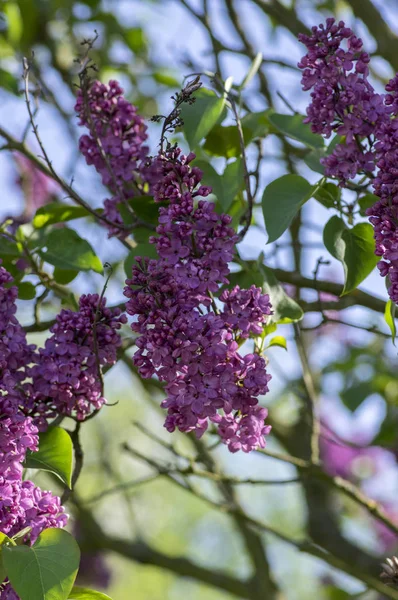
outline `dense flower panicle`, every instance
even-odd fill
[[[312,99],[305,122],[311,123],[312,130],[328,137],[334,132],[346,137],[345,144],[338,144],[331,154],[322,160],[326,175],[336,177],[342,186],[359,173],[369,174],[376,171],[372,182],[375,194],[381,199],[366,211],[375,230],[376,254],[383,258],[378,264],[381,275],[389,278],[389,295],[394,302],[398,302],[398,148],[398,76],[394,77],[386,86],[387,95],[377,94],[367,79],[369,56],[362,51],[362,43],[343,22],[335,23],[334,19],[328,19],[325,26],[313,27],[311,36],[302,35],[298,37],[307,47],[308,51],[299,64],[303,71],[302,83],[304,90],[312,89],[311,95]],[[340,46],[344,40],[348,46],[346,51]]]
[[[149,149],[143,145],[147,137],[147,128],[143,120],[137,113],[136,108],[123,97],[123,90],[116,81],[111,80],[108,85],[96,81],[88,88],[86,96],[79,89],[75,107],[80,119],[79,124],[85,126],[90,130],[90,134],[81,136],[79,147],[89,165],[94,165],[96,169],[101,175],[104,185],[108,186],[115,194],[119,194],[120,190],[128,191],[128,185],[135,180],[140,161],[146,158]],[[109,168],[98,144],[98,139],[109,162]]]
[[[30,376],[29,365],[36,359],[35,347],[27,344],[26,336],[15,315],[16,309],[17,288],[12,285],[12,276],[0,265],[0,532],[13,536],[26,527],[32,528],[25,541],[33,544],[42,530],[51,527],[64,527],[67,521],[67,517],[58,497],[54,496],[49,492],[43,491],[28,480],[22,481],[23,462],[27,451],[36,451],[38,446],[38,429],[34,420],[27,413],[33,397],[31,383],[26,383],[26,379]],[[0,584],[0,600],[19,600],[9,583]]]
[[[198,436],[202,435],[210,422],[215,424],[223,441],[233,453],[241,449],[247,452],[265,444],[264,436],[269,433],[270,427],[263,424],[268,411],[258,406],[258,396],[267,392],[270,377],[266,372],[264,359],[256,354],[240,355],[239,343],[253,334],[257,336],[271,311],[269,297],[253,286],[248,290],[242,290],[237,286],[231,291],[224,292],[220,298],[224,308],[218,308],[213,296],[223,284],[228,284],[228,263],[232,260],[237,237],[230,225],[232,219],[227,215],[218,215],[214,210],[214,204],[198,198],[207,196],[211,189],[200,185],[202,174],[200,170],[189,165],[195,157],[192,153],[185,157],[179,149],[172,149],[167,155],[158,157],[158,166],[161,176],[154,186],[155,201],[169,203],[159,208],[158,236],[151,239],[156,246],[159,259],[154,261],[139,256],[132,272],[132,278],[126,281],[125,295],[129,298],[126,309],[129,314],[137,317],[131,328],[139,334],[134,361],[143,377],[150,377],[155,374],[165,383],[167,396],[161,405],[168,410],[165,426],[171,433],[177,428],[183,432],[195,431]]]
[[[377,140],[375,146],[378,170],[373,181],[374,192],[381,199],[366,211],[370,221],[374,227],[376,247],[376,254],[383,258],[378,264],[381,275],[388,276],[390,282],[389,289],[389,295],[394,302],[398,303],[398,167],[398,122],[396,118],[398,111],[398,75],[387,84],[386,89],[389,93],[385,96],[385,102],[393,118],[388,118],[379,127],[377,131]]]
[[[73,415],[81,421],[93,410],[98,410],[105,402],[102,393],[102,383],[99,373],[99,368],[116,363],[117,351],[121,344],[119,330],[122,323],[126,323],[126,316],[121,314],[121,309],[107,309],[105,298],[100,298],[96,293],[80,296],[78,312],[63,309],[50,330],[53,335],[47,339],[44,348],[39,349],[36,361],[30,372],[33,380],[36,409],[38,413],[46,417],[60,414]]]
[[[297,65],[303,70],[302,85],[304,90],[311,90],[311,102],[307,109],[306,123],[310,123],[313,132],[329,137],[333,132],[345,137],[345,143],[337,145],[329,156],[321,160],[325,167],[325,175],[337,177],[344,184],[359,173],[375,171],[375,157],[369,140],[380,123],[384,121],[388,112],[382,95],[376,93],[368,78],[370,56],[362,50],[362,41],[341,21],[337,24],[333,18],[328,18],[325,25],[321,24],[312,28],[312,34],[308,36],[303,34],[299,35],[299,40],[306,45],[308,52]]]

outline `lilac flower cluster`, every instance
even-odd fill
[[[391,114],[377,129],[375,149],[378,170],[372,182],[375,194],[381,199],[366,211],[374,228],[376,245],[376,254],[383,259],[377,264],[382,276],[388,276],[389,282],[389,295],[394,302],[398,303],[398,172],[397,168],[398,150],[398,122],[396,118],[398,111],[398,75],[385,86],[388,93],[385,97],[385,104]]]
[[[85,157],[88,165],[93,165],[100,174],[104,185],[108,186],[114,195],[104,203],[104,216],[117,225],[109,226],[109,236],[116,235],[123,238],[123,233],[118,226],[124,225],[117,205],[136,193],[138,180],[145,181],[147,174],[150,180],[152,171],[144,169],[148,153],[148,147],[143,145],[147,137],[147,127],[142,119],[137,113],[137,109],[123,97],[123,90],[116,81],[111,80],[108,85],[96,81],[91,84],[86,92],[78,91],[75,109],[80,119],[79,124],[88,128],[91,134],[81,136],[79,143],[79,149]]]
[[[127,313],[139,318],[132,324],[132,329],[139,334],[134,361],[142,377],[150,377],[155,374],[164,382],[167,396],[161,405],[168,410],[165,426],[172,433],[176,428],[184,432],[194,431],[199,438],[211,422],[216,425],[222,440],[233,453],[241,449],[246,452],[265,445],[264,437],[271,429],[264,422],[268,411],[258,405],[258,396],[267,392],[270,378],[266,371],[265,360],[257,354],[242,355],[239,351],[240,345],[248,338],[259,334],[271,310],[269,298],[253,285],[249,290],[242,290],[237,286],[231,291],[223,291],[218,305],[214,297],[221,285],[228,283],[228,263],[232,260],[237,236],[230,226],[231,218],[227,215],[218,215],[214,210],[214,204],[201,199],[210,193],[210,188],[200,185],[202,174],[199,168],[189,166],[195,157],[192,153],[185,157],[179,149],[173,149],[164,156],[158,156],[161,176],[154,186],[155,201],[169,203],[159,210],[158,237],[151,238],[160,257],[155,261],[139,256],[132,272],[132,278],[126,281]]]
[[[0,531],[12,537],[26,527],[31,527],[29,538],[32,544],[42,530],[49,527],[62,527],[66,524],[67,518],[59,499],[48,492],[43,491],[30,481],[22,481],[22,464],[28,450],[33,451],[37,450],[38,430],[31,417],[26,416],[26,392],[31,388],[24,383],[27,376],[27,365],[32,361],[34,354],[34,347],[27,344],[25,333],[15,316],[16,306],[17,288],[12,285],[12,276],[0,265]],[[18,599],[8,582],[0,584],[0,599]]]
[[[53,335],[46,340],[44,348],[40,348],[35,358],[36,363],[30,370],[35,392],[35,411],[40,417],[40,424],[45,425],[48,419],[59,415],[73,415],[79,420],[84,420],[93,409],[98,410],[104,403],[101,377],[99,371],[103,367],[113,365],[116,361],[117,350],[122,343],[118,331],[123,323],[127,321],[126,315],[122,315],[120,308],[110,309],[106,307],[106,299],[94,294],[80,296],[78,312],[64,309],[56,318],[56,323],[49,329]]]
[[[312,27],[312,36],[300,35],[299,39],[307,46],[308,51],[299,64],[303,71],[302,83],[304,90],[312,89],[311,95],[312,99],[305,122],[310,123],[313,131],[329,137],[333,132],[345,136],[345,143],[338,144],[329,156],[321,160],[325,167],[326,175],[338,178],[343,186],[359,173],[363,173],[372,179],[375,194],[381,199],[366,211],[375,230],[376,254],[382,258],[378,265],[381,275],[389,277],[389,295],[394,302],[398,303],[398,172],[396,167],[398,156],[398,127],[396,117],[398,113],[398,75],[386,85],[387,95],[377,94],[367,78],[368,74],[369,55],[362,51],[362,43],[343,22],[335,23],[334,19],[327,19],[326,26]],[[347,45],[347,51],[340,46],[344,40]]]
[[[310,123],[313,132],[329,137],[333,132],[345,137],[345,143],[338,144],[329,156],[321,160],[327,175],[336,177],[343,183],[361,173],[373,172],[375,168],[375,158],[369,136],[373,135],[378,124],[385,119],[386,111],[382,96],[376,92],[368,80],[368,66],[370,58],[368,54],[362,51],[362,41],[341,21],[336,25],[334,18],[328,18],[325,26],[321,24],[312,28],[312,35],[299,34],[299,40],[306,45],[308,51],[298,64],[299,68],[303,69],[302,84],[304,90],[311,90],[311,102],[307,109],[306,123]],[[347,50],[341,46],[345,41]]]

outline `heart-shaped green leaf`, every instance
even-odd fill
[[[62,269],[84,271],[92,270],[101,274],[103,270],[101,262],[94,252],[90,244],[73,230],[64,228],[51,231],[43,240],[41,249],[39,251],[40,256],[48,263]]]
[[[274,242],[284,233],[303,204],[310,198],[313,193],[315,188],[301,176],[292,174],[288,174],[276,179],[267,186],[264,191],[262,201],[262,205],[265,223],[268,235],[268,243]]]
[[[369,275],[376,265],[379,259],[374,253],[375,249],[375,244],[373,236],[373,227],[368,223],[359,223],[352,228],[348,228],[340,217],[333,216],[325,226],[323,236],[324,243],[329,252],[338,260],[343,264],[345,279],[344,289],[341,295],[349,293],[356,289],[361,282]]]
[[[73,457],[73,445],[69,434],[63,429],[59,427],[50,427],[47,431],[39,434],[39,450],[36,452],[28,452],[26,458],[24,465],[27,468],[40,469],[49,471],[55,474],[70,488],[71,484]]]
[[[80,550],[74,538],[67,532],[61,529],[52,528],[43,531],[32,547],[26,546],[4,545],[2,554],[4,566],[12,586],[22,600],[67,600],[72,589],[78,570],[80,558]]]
[[[181,109],[181,116],[183,120],[183,131],[190,147],[194,149],[199,143],[209,132],[218,121],[223,113],[226,98],[217,96],[214,92],[205,88],[201,88],[195,95],[196,100],[192,106],[188,104],[184,104]]]

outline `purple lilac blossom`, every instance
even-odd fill
[[[311,95],[312,99],[307,111],[305,122],[310,123],[313,131],[328,137],[334,132],[345,137],[345,143],[338,144],[330,155],[320,161],[325,165],[325,175],[336,177],[343,186],[360,172],[372,178],[374,193],[381,199],[366,211],[375,232],[376,254],[382,258],[378,264],[380,274],[388,279],[388,291],[391,299],[398,304],[398,186],[397,182],[398,136],[398,75],[390,80],[386,87],[387,95],[377,94],[368,80],[369,54],[362,52],[362,43],[342,21],[336,24],[334,19],[327,19],[326,26],[312,27],[312,36],[300,35],[299,39],[307,46],[308,51],[298,65],[303,71],[302,84],[304,90],[312,89]],[[340,46],[345,40],[347,51]]]
[[[104,216],[117,225],[122,227],[123,221],[117,205],[137,193],[137,183],[151,182],[155,175],[153,168],[146,168],[148,153],[148,147],[143,144],[147,138],[147,127],[142,119],[137,113],[137,109],[124,98],[122,89],[116,81],[111,80],[108,86],[95,80],[86,92],[78,91],[75,109],[79,117],[79,125],[87,127],[91,133],[80,137],[79,147],[88,165],[93,165],[100,174],[103,182],[113,193],[113,197],[104,201]],[[128,232],[123,232],[119,227],[109,225],[109,236],[117,235],[122,238],[126,236]],[[141,187],[137,194],[145,193]]]
[[[37,414],[45,417],[44,426],[48,418],[61,414],[75,417],[79,420],[83,420],[94,410],[98,410],[105,402],[102,391],[102,383],[98,368],[113,365],[117,360],[117,350],[121,344],[121,338],[118,332],[122,324],[127,322],[126,315],[122,315],[119,308],[111,309],[106,307],[106,299],[94,294],[80,296],[78,312],[63,309],[50,330],[53,335],[47,339],[44,348],[40,348],[36,356],[36,364],[30,369],[35,395],[35,409]]]
[[[13,536],[26,527],[32,527],[26,541],[33,544],[42,530],[51,527],[64,527],[67,521],[67,517],[58,497],[35,486],[33,482],[22,479],[23,464],[27,450],[36,451],[38,442],[38,430],[32,418],[26,415],[27,411],[26,404],[32,387],[24,381],[28,376],[28,364],[33,361],[35,347],[27,344],[26,336],[15,315],[16,309],[17,288],[12,285],[12,276],[0,265],[0,532]],[[3,582],[0,586],[0,600],[19,600],[17,596],[8,582]]]
[[[138,319],[132,323],[132,330],[139,334],[134,362],[142,376],[147,378],[156,374],[164,383],[167,396],[161,406],[167,410],[165,426],[172,433],[176,428],[184,432],[194,431],[199,438],[206,430],[210,422],[216,424],[220,437],[232,453],[241,449],[246,452],[265,445],[265,437],[271,429],[264,423],[268,411],[258,405],[258,396],[267,393],[270,377],[267,373],[265,360],[257,354],[242,355],[239,351],[240,344],[247,338],[258,335],[271,312],[270,298],[253,285],[249,290],[241,290],[237,285],[232,291],[224,291],[220,298],[223,308],[218,309],[214,296],[222,285],[228,284],[229,264],[233,257],[237,236],[230,226],[231,217],[214,212],[214,204],[201,199],[210,193],[210,188],[200,185],[202,173],[198,168],[189,166],[196,155],[182,156],[180,149],[174,149],[157,159],[161,176],[154,186],[154,197],[157,202],[168,202],[168,206],[159,209],[158,237],[150,239],[156,246],[159,258],[155,260],[138,257],[132,271],[132,278],[126,281],[125,295],[129,298],[126,307],[127,312]]]
[[[375,171],[375,158],[372,148],[372,140],[376,127],[387,117],[382,95],[376,93],[368,78],[370,57],[362,48],[363,42],[341,21],[337,24],[333,18],[328,18],[325,25],[313,26],[311,35],[300,34],[299,39],[309,50],[297,65],[303,70],[302,81],[303,91],[311,90],[311,102],[307,109],[307,116],[304,122],[311,124],[312,131],[328,138],[334,133],[345,137],[345,142],[338,144],[331,154],[320,161],[325,167],[326,175],[338,178],[343,185],[359,173]]]

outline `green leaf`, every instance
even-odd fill
[[[256,138],[263,138],[267,136],[270,131],[270,123],[268,118],[269,110],[266,114],[264,111],[256,113],[249,113],[242,118],[241,122],[245,141],[247,145],[250,141]]]
[[[265,188],[262,199],[262,205],[265,223],[268,235],[268,243],[274,242],[284,233],[301,207],[312,195],[315,188],[302,177],[298,175],[289,174],[281,177],[273,181]]]
[[[85,271],[92,270],[101,274],[103,270],[101,262],[94,252],[91,246],[86,240],[81,238],[74,230],[66,228],[54,230],[47,235],[42,243],[46,245],[38,251],[41,257],[48,263],[65,270],[70,270]]]
[[[139,27],[135,27],[128,29],[122,29],[122,31],[128,46],[137,56],[145,56],[148,47],[148,43],[143,29]]]
[[[35,298],[36,296],[36,287],[30,282],[19,282],[21,283],[17,283],[18,293],[18,298],[21,300],[30,300]]]
[[[268,348],[274,346],[278,346],[287,350],[287,343],[286,339],[282,336],[276,336],[272,338],[271,339],[267,347]]]
[[[7,71],[0,69],[0,76],[1,88],[16,95],[20,94],[19,93],[19,83],[17,79],[13,75]]]
[[[273,312],[271,320],[274,322],[284,324],[299,321],[303,318],[304,314],[302,308],[291,298],[287,294],[270,268],[261,265],[260,268],[264,278],[263,289],[265,293],[269,294]]]
[[[87,210],[83,207],[70,205],[65,205],[58,202],[52,202],[41,207],[37,210],[33,220],[33,226],[36,228],[40,228],[57,223],[64,222],[88,216],[89,214]]]
[[[76,270],[70,270],[62,269],[58,267],[55,267],[53,275],[56,282],[62,285],[66,285],[68,284],[75,279],[79,272]]]
[[[373,390],[369,382],[359,382],[344,390],[339,394],[345,406],[351,410],[351,411],[355,411],[362,403],[367,397],[373,393]]]
[[[361,216],[366,216],[366,210],[374,205],[379,199],[380,198],[375,195],[370,193],[359,198],[358,203],[360,210],[360,212],[359,210]]]
[[[378,257],[374,255],[375,245],[373,235],[373,229],[371,225],[367,223],[360,223],[349,229],[340,217],[334,216],[328,222],[324,228],[323,239],[326,248],[332,255],[343,264],[345,279],[344,289],[341,295],[345,295],[355,290],[362,281],[369,275],[376,265],[378,261]]]
[[[3,544],[7,543],[12,545],[12,542],[8,536],[1,532],[0,533],[0,583],[3,582],[7,575],[3,562],[2,549]]]
[[[78,586],[74,586],[67,600],[112,600],[109,596],[103,593]]]
[[[324,148],[316,148],[307,153],[303,159],[306,165],[313,171],[324,175],[324,166],[320,163],[321,158],[324,158],[326,154]]]
[[[324,597],[328,600],[346,600],[354,598],[351,594],[339,588],[332,586],[326,586],[323,591],[324,591],[325,596]]]
[[[236,126],[230,126],[224,127],[220,125],[215,125],[206,137],[206,140],[203,147],[209,154],[216,156],[221,156],[227,158],[240,156],[241,152],[239,138],[239,134]],[[247,138],[244,131],[245,144],[249,143],[251,136],[251,132]]]
[[[157,224],[159,215],[159,208],[166,206],[166,203],[156,203],[152,196],[143,196],[135,196],[129,199],[128,203],[138,217],[144,221],[151,224]],[[129,225],[135,217],[131,214],[123,203],[119,203],[118,206],[125,224]]]
[[[0,234],[0,256],[5,258],[5,256],[14,258],[21,257],[22,253],[18,245],[14,242],[8,239],[3,235]]]
[[[80,553],[79,547],[73,537],[64,530],[56,528],[44,530],[32,547],[25,545],[19,546],[3,545],[3,560],[7,575],[14,589],[22,600],[67,600],[72,588],[79,567]]]
[[[302,123],[305,117],[299,114],[293,115],[280,114],[276,113],[272,113],[268,115],[269,121],[282,133],[289,137],[294,139],[310,147],[317,148],[324,148],[324,143],[323,138],[319,135],[312,133],[309,125]]]
[[[201,160],[195,161],[195,165],[203,171],[203,184],[208,185],[212,187],[212,191],[217,198],[223,211],[228,211],[235,197],[243,186],[244,182],[243,177],[243,163],[239,158],[227,165],[223,174],[219,175],[212,166],[211,164]]]
[[[336,208],[339,204],[340,199],[341,195],[341,188],[334,184],[330,182],[326,182],[318,188],[314,194],[314,198],[319,202],[326,208]]]
[[[385,320],[390,329],[392,336],[392,342],[395,347],[396,329],[395,317],[396,309],[396,304],[390,300],[386,304],[384,315]]]
[[[72,484],[73,446],[70,436],[65,430],[59,427],[50,427],[47,431],[39,434],[39,450],[36,452],[28,452],[24,464],[25,468],[39,469],[51,472],[57,475],[70,489]]]
[[[7,19],[7,36],[12,45],[18,45],[22,37],[23,31],[23,24],[21,16],[21,11],[19,7],[17,2],[13,2],[9,1],[5,5],[3,9]]]
[[[205,88],[201,88],[195,95],[196,100],[193,105],[186,104],[181,107],[181,116],[184,123],[183,128],[184,134],[190,147],[194,149],[199,143],[210,131],[216,124],[221,116],[225,105],[225,98],[220,98],[213,92]]]
[[[261,52],[259,52],[255,57],[250,67],[248,72],[239,87],[239,90],[242,91],[247,87],[253,78],[257,73],[261,66],[263,58],[263,56]]]
[[[166,71],[157,71],[152,73],[152,75],[155,81],[160,84],[164,85],[168,87],[176,88],[180,86],[180,81],[172,74]]]
[[[136,261],[136,256],[151,258],[149,259],[154,259],[158,258],[155,245],[149,243],[140,243],[130,251],[124,262],[124,269],[127,277],[131,279],[132,272],[132,268]]]

